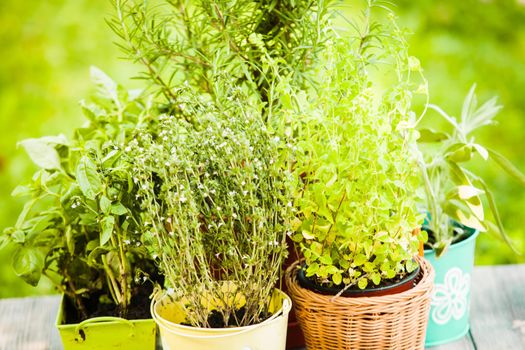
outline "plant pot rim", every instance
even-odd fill
[[[414,257],[418,262],[421,268],[420,274],[416,279],[416,285],[412,288],[406,291],[388,295],[352,298],[324,295],[301,287],[297,281],[297,275],[294,271],[298,268],[299,260],[292,264],[285,272],[285,279],[289,292],[297,303],[306,299],[311,299],[323,304],[329,302],[329,305],[345,307],[361,307],[365,305],[372,306],[380,304],[388,308],[392,303],[403,302],[411,298],[422,294],[430,296],[435,275],[434,269],[430,262],[425,258],[421,256]]]
[[[112,317],[113,320],[109,320],[101,322],[96,322],[107,318],[103,316],[101,317],[92,317],[85,320],[81,322],[75,323],[64,323],[65,304],[65,300],[66,296],[62,293],[55,323],[56,328],[60,330],[75,329],[79,327],[84,323],[91,328],[94,327],[103,327],[120,324],[127,323],[139,324],[144,323],[149,323],[153,321],[153,318],[141,319],[130,319],[130,320],[118,317]]]
[[[480,233],[481,231],[463,224],[459,223],[461,225],[467,228],[473,232],[465,239],[455,243],[452,243],[447,249],[448,251],[452,251],[458,249],[460,249],[462,246],[470,244],[471,241],[475,240]],[[430,254],[435,253],[435,249],[425,249],[424,252],[426,254]]]
[[[238,327],[216,328],[209,328],[189,326],[169,321],[156,313],[156,305],[169,294],[162,293],[155,295],[152,299],[150,306],[152,316],[156,323],[161,324],[165,327],[166,325],[173,328],[177,328],[183,331],[189,331],[214,334],[220,333],[226,334],[254,329],[266,324],[273,322],[286,315],[287,316],[291,309],[292,303],[290,296],[277,288],[272,289],[277,292],[282,298],[282,306],[267,319],[259,323],[247,326]]]
[[[348,289],[340,295],[343,297],[367,297],[389,295],[403,292],[412,288],[415,286],[414,281],[420,273],[421,269],[419,262],[416,269],[407,275],[401,280],[391,285],[381,287],[360,289]],[[302,267],[305,266],[304,260],[300,262],[301,267],[297,271],[297,280],[300,286],[319,294],[335,296],[342,290],[338,287],[326,287],[318,285],[305,276],[304,270]]]

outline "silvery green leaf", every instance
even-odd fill
[[[505,172],[516,180],[520,185],[525,186],[525,175],[518,169],[507,159],[502,155],[494,150],[488,149],[490,156]]]

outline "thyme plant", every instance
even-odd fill
[[[452,133],[441,132],[430,129],[420,129],[420,143],[419,162],[424,181],[425,205],[429,213],[427,228],[430,234],[428,243],[436,252],[437,256],[441,256],[452,243],[464,239],[468,233],[458,223],[483,231],[489,230],[497,233],[513,248],[512,242],[506,233],[497,208],[495,198],[485,180],[473,172],[466,163],[477,154],[485,161],[491,159],[513,178],[525,187],[525,176],[502,155],[497,152],[478,143],[472,134],[481,127],[493,125],[495,117],[502,107],[494,97],[479,106],[475,93],[474,85],[465,98],[459,118],[451,116],[436,105],[429,105],[452,126]],[[485,215],[483,196],[494,219],[492,220]]]
[[[416,145],[415,131],[416,115],[411,108],[411,102],[417,92],[426,93],[426,85],[417,59],[408,55],[404,33],[397,27],[393,15],[389,13],[387,22],[374,21],[377,8],[373,4],[365,10],[363,20],[354,22],[352,30],[334,36],[320,60],[316,73],[322,83],[318,89],[300,93],[282,94],[288,103],[290,114],[286,126],[291,141],[296,143],[295,162],[292,167],[297,183],[295,206],[297,210],[292,239],[298,243],[305,257],[306,276],[315,279],[317,283],[346,288],[365,288],[385,281],[403,277],[418,266],[414,259],[423,236],[412,232],[421,225],[422,218],[416,209],[416,191],[419,181],[416,162],[412,150]]]
[[[91,102],[82,102],[82,108],[88,120],[87,124],[75,130],[72,141],[63,136],[24,140],[20,144],[39,168],[29,182],[16,188],[12,195],[29,197],[14,226],[5,230],[1,240],[15,243],[17,247],[13,259],[13,267],[16,273],[29,284],[36,285],[43,275],[49,278],[61,293],[65,294],[74,304],[81,320],[88,318],[93,310],[88,309],[87,304],[97,304],[112,305],[118,315],[126,318],[133,297],[137,295],[144,282],[155,270],[147,251],[141,243],[142,226],[135,197],[136,189],[132,181],[133,166],[121,158],[127,143],[135,127],[151,117],[148,105],[133,91],[126,91],[98,69],[92,67],[92,76],[98,88],[98,96]]]
[[[288,176],[277,162],[277,146],[279,141],[271,136],[262,121],[263,104],[258,95],[246,94],[241,87],[226,83],[222,77],[214,80],[224,94],[219,104],[212,102],[211,98],[188,87],[178,91],[181,113],[191,114],[198,124],[189,123],[180,115],[162,115],[154,135],[146,129],[139,132],[129,154],[135,160],[136,176],[148,240],[147,244],[166,277],[167,286],[171,288],[174,301],[183,303],[188,325],[211,328],[210,320],[213,314],[218,315],[224,326],[244,326],[261,322],[268,316],[270,298],[280,275],[281,266],[287,253],[285,241],[291,204]]]

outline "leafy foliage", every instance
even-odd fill
[[[131,179],[131,164],[122,160],[123,150],[133,130],[151,116],[149,108],[135,93],[126,91],[97,68],[92,68],[92,76],[99,89],[99,96],[92,102],[82,103],[85,114],[89,120],[86,126],[75,130],[73,140],[69,141],[63,136],[30,139],[20,142],[30,157],[40,168],[30,182],[15,189],[13,195],[29,197],[14,227],[6,229],[1,240],[16,243],[18,247],[14,253],[13,264],[15,272],[29,284],[36,285],[43,274],[48,277],[58,289],[73,300],[83,319],[89,316],[85,306],[85,299],[100,297],[100,303],[114,302],[121,314],[125,316],[136,286],[140,285],[152,270],[153,265],[140,241],[141,231],[139,208],[135,202],[136,189]]]
[[[235,85],[244,86],[254,85],[261,95],[263,102],[267,102],[270,108],[275,101],[270,98],[275,76],[288,74],[295,85],[306,84],[304,72],[311,66],[323,42],[324,33],[330,14],[328,9],[334,0],[317,0],[297,1],[293,0],[269,1],[236,0],[232,1],[198,0],[161,0],[151,3],[129,0],[114,0],[117,15],[108,23],[122,40],[121,47],[132,60],[139,62],[146,68],[142,77],[152,84],[156,92],[163,96],[167,112],[178,111],[177,87],[187,84],[218,98],[223,92],[214,90],[213,80],[218,75],[227,75]],[[270,68],[269,61],[278,63]]]
[[[495,117],[503,106],[497,104],[496,98],[492,98],[479,106],[475,93],[475,86],[473,86],[465,99],[461,113],[458,119],[449,115],[436,105],[430,105],[432,109],[438,112],[453,128],[453,133],[438,132],[430,129],[421,129],[419,141],[423,146],[428,142],[435,147],[421,147],[423,153],[419,154],[421,170],[423,174],[426,205],[429,211],[429,219],[428,228],[432,233],[432,246],[439,256],[445,252],[449,245],[464,238],[464,233],[458,231],[451,219],[473,228],[483,231],[490,229],[496,231],[508,244],[512,246],[511,240],[506,233],[499,214],[494,197],[484,179],[470,170],[464,164],[477,154],[485,161],[491,159],[507,173],[525,187],[525,176],[504,157],[495,151],[478,144],[472,133],[481,127],[493,125]],[[482,195],[486,197],[494,222],[486,217],[483,203],[481,199]]]
[[[130,155],[135,161],[135,181],[141,189],[138,193],[143,208],[148,247],[157,260],[177,301],[184,300],[187,322],[195,326],[209,327],[209,316],[213,309],[221,315],[225,325],[242,326],[260,322],[268,315],[269,300],[280,274],[280,268],[287,254],[285,241],[291,202],[288,176],[277,162],[277,140],[272,139],[262,121],[262,104],[258,95],[247,95],[240,88],[216,79],[217,89],[225,92],[220,104],[212,103],[206,96],[195,92],[190,88],[179,91],[179,98],[184,104],[183,111],[191,112],[199,124],[190,124],[180,115],[161,115],[158,127],[140,130],[135,141],[130,142]],[[245,311],[242,318],[237,318],[237,310],[242,307]]]
[[[288,125],[290,138],[296,145],[294,171],[298,184],[299,191],[296,195],[297,218],[292,239],[300,245],[306,259],[306,275],[316,278],[317,282],[348,288],[355,285],[362,289],[370,284],[379,285],[381,281],[403,276],[417,267],[413,259],[423,238],[411,232],[421,224],[421,216],[417,213],[415,192],[419,181],[411,151],[416,146],[414,128],[417,116],[411,109],[411,102],[418,89],[425,93],[425,81],[420,87],[410,76],[421,74],[417,58],[408,56],[406,40],[390,14],[387,23],[374,21],[377,8],[372,6],[366,10],[362,21],[356,21],[352,31],[334,36],[321,59],[316,73],[321,83],[319,88],[296,94],[291,90],[282,98],[288,100],[291,113]]]

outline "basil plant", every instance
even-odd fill
[[[98,87],[99,96],[91,102],[82,102],[82,108],[88,119],[87,125],[75,130],[71,141],[63,136],[23,140],[20,144],[39,168],[30,181],[16,188],[12,194],[28,198],[14,226],[6,229],[1,241],[14,243],[16,248],[13,259],[13,267],[17,275],[31,285],[36,285],[42,276],[46,276],[75,305],[80,321],[91,316],[87,304],[106,304],[121,316],[126,317],[132,300],[145,280],[154,272],[154,266],[141,242],[142,227],[136,197],[136,187],[132,181],[133,165],[122,158],[132,131],[150,117],[149,107],[137,96],[137,92],[124,90],[97,68],[91,68],[92,76]]]

